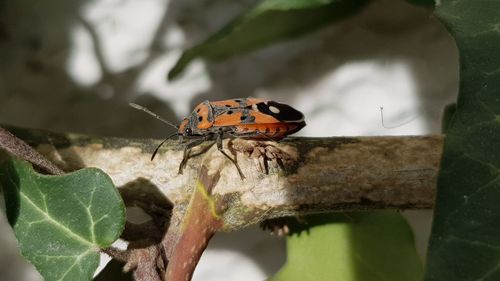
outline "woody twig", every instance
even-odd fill
[[[108,173],[118,188],[156,190],[177,206],[187,205],[202,164],[220,173],[220,179],[211,194],[221,202],[224,230],[230,231],[271,218],[329,211],[350,211],[372,209],[429,209],[433,207],[438,170],[442,148],[443,136],[340,137],[323,138],[291,138],[278,143],[267,142],[259,143],[237,139],[226,141],[224,145],[226,151],[237,159],[246,178],[241,180],[233,165],[213,147],[206,153],[190,159],[182,175],[177,173],[183,150],[173,140],[163,147],[154,161],[150,161],[151,153],[160,140],[138,140],[98,137],[69,134],[57,134],[40,131],[8,128],[15,134],[29,143],[64,170],[68,171],[88,166],[98,167]]]

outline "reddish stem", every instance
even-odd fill
[[[210,181],[204,180],[202,176],[192,197],[188,210],[182,221],[181,230],[181,235],[175,246],[167,268],[166,280],[173,281],[186,281],[191,280],[193,274],[196,266],[203,252],[206,248],[209,241],[215,233],[223,227],[223,222],[217,213],[213,199],[209,195],[209,191],[214,184],[213,177]]]

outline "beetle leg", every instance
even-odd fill
[[[222,137],[222,133],[220,134],[218,134],[217,137],[216,141],[218,150],[227,158],[234,164],[240,176],[241,180],[245,179],[245,178],[240,168],[235,159],[231,158],[223,149]]]
[[[262,136],[268,140],[269,141],[276,142],[277,140],[257,130],[256,133],[257,135]]]
[[[183,174],[183,169],[184,167],[187,162],[188,156],[187,158],[188,152],[188,145],[184,145],[183,156],[182,160],[179,166],[178,173],[179,174]]]
[[[183,157],[181,162],[179,166],[178,174],[182,174],[185,166],[186,165],[189,158],[190,158],[198,155],[202,153],[198,153],[194,155],[190,155],[191,148],[196,146],[200,144],[205,141],[208,137],[202,137],[204,138],[188,141],[187,143],[183,144],[184,148],[183,153]],[[207,147],[210,149],[211,145]],[[203,152],[205,151],[207,150],[203,150]]]

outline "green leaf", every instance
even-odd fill
[[[456,109],[447,127],[447,134],[438,182],[437,201],[433,226],[428,252],[426,280],[451,280],[455,281],[468,280],[500,280],[500,153],[498,149],[500,140],[500,0],[442,0],[436,7],[437,15],[446,25],[456,40],[460,56],[460,89]]]
[[[296,37],[315,30],[330,22],[342,19],[358,11],[368,0],[264,0],[255,6],[237,17],[202,43],[186,50],[169,73],[168,78],[172,79],[179,75],[192,60],[199,57],[216,60],[224,59],[233,55],[248,52],[273,43]]]
[[[456,112],[456,103],[452,103],[445,106],[443,113],[441,125],[441,130],[445,135],[448,130],[448,128],[451,122],[453,116]]]
[[[120,235],[124,227],[125,213],[124,206],[120,196],[109,177],[100,170],[93,168],[84,169],[61,176],[47,176],[36,173],[29,163],[16,159],[5,163],[0,170],[0,183],[5,193],[7,217],[14,230],[21,252],[38,270],[46,281],[61,280],[59,281],[91,280],[99,262],[99,249],[110,246]]]
[[[334,280],[351,281],[420,281],[423,275],[422,266],[415,249],[412,231],[402,216],[393,212],[376,212],[372,213],[340,214],[325,214],[306,217],[307,225],[311,227],[290,235],[287,241],[288,256],[287,263],[275,277],[270,280],[277,281],[297,281],[301,280],[330,281]]]

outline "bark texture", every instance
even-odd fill
[[[230,231],[271,218],[284,216],[332,211],[348,211],[372,209],[424,209],[433,208],[437,177],[442,150],[443,136],[352,137],[308,138],[291,138],[279,143],[249,141],[238,139],[224,141],[224,147],[228,154],[236,158],[246,178],[241,180],[234,165],[212,145],[206,143],[194,148],[193,153],[208,147],[207,152],[189,159],[183,173],[178,175],[178,166],[182,159],[182,148],[174,141],[165,144],[154,161],[150,160],[152,151],[161,140],[108,138],[69,134],[58,134],[47,132],[9,127],[10,131],[33,146],[66,172],[84,167],[97,167],[109,174],[118,188],[132,201],[146,201],[152,209],[147,213],[158,211],[170,202],[176,205],[176,210],[182,211],[189,202],[191,193],[197,184],[199,173],[203,167],[211,174],[221,174],[217,184],[209,191],[217,203],[214,211],[224,219],[224,230]],[[171,217],[174,223],[178,214]]]

